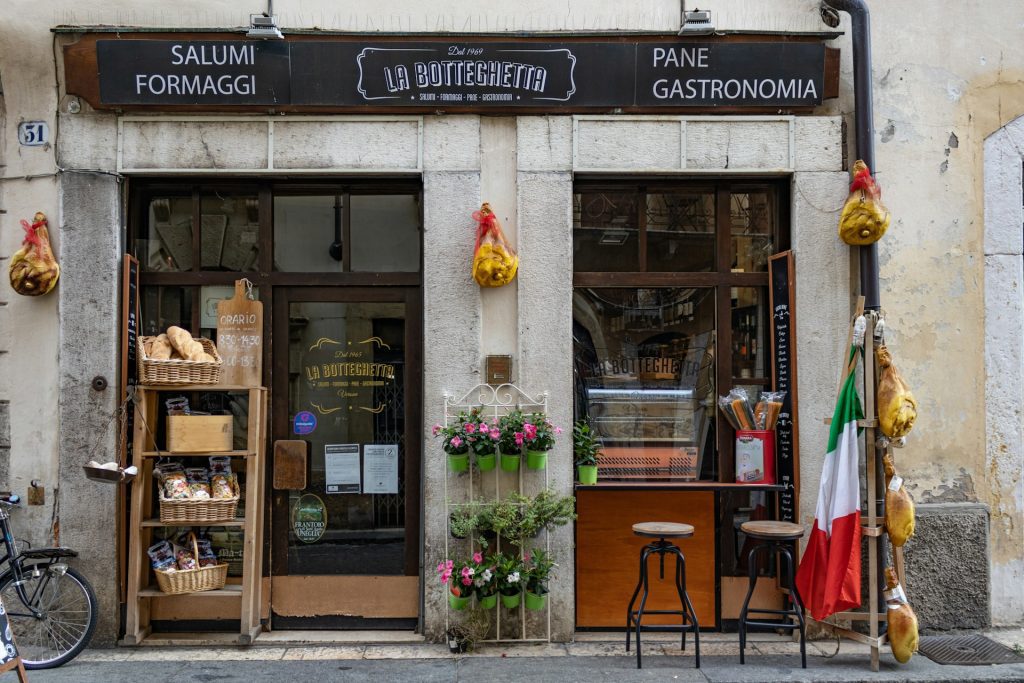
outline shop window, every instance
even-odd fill
[[[718,414],[715,398],[739,385],[755,396],[771,384],[767,258],[789,245],[784,220],[786,184],[765,182],[616,182],[581,179],[576,184],[574,203],[574,360],[577,418],[588,418],[605,445],[601,479],[732,481],[734,474],[732,432]],[[739,495],[721,511],[723,518],[748,516],[756,505]]]
[[[285,272],[416,272],[420,270],[420,210],[418,194],[353,194],[352,193],[298,195],[274,193],[274,269]]]

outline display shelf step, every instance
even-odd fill
[[[230,584],[221,589],[208,591],[204,591],[171,595],[163,592],[155,587],[149,587],[140,590],[138,594],[140,598],[169,598],[186,596],[192,598],[240,598],[242,595],[242,588],[241,584]]]
[[[181,457],[205,457],[218,456],[241,457],[252,457],[256,455],[256,451],[244,450],[233,450],[231,451],[196,452],[143,451],[142,456],[147,458],[162,457],[170,458]]]
[[[188,392],[211,391],[211,392],[263,390],[263,387],[254,387],[235,385],[196,384],[194,385],[138,385],[137,388],[148,391],[167,391]]]
[[[142,520],[141,527],[186,527],[190,526],[209,527],[244,527],[245,519],[235,519],[219,521],[187,522],[161,522],[158,518]]]
[[[861,419],[856,421],[859,427],[872,428],[878,427],[878,419]],[[831,425],[832,421],[832,417],[827,417],[823,419],[825,425]]]

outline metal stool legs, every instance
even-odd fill
[[[802,668],[806,668],[805,623],[803,612],[804,607],[795,583],[794,560],[786,541],[769,541],[754,547],[748,556],[748,565],[749,587],[740,613],[739,626],[740,656],[741,665],[745,663],[745,651],[747,630],[748,626],[763,627],[773,629],[799,630]],[[790,592],[789,598],[793,608],[778,610],[749,608],[749,603],[755,589],[757,580],[756,557],[761,550],[768,550],[773,557],[776,553],[784,558],[784,564]],[[797,623],[785,622],[777,623],[753,621],[748,619],[748,612],[795,617]]]
[[[638,669],[642,667],[641,637],[642,619],[645,614],[667,614],[680,615],[682,619],[681,626],[667,625],[650,625],[643,628],[649,631],[682,631],[681,649],[685,650],[687,631],[692,630],[694,634],[696,668],[700,669],[699,625],[694,609],[685,588],[685,559],[679,547],[662,539],[643,547],[641,554],[639,579],[627,609],[626,650],[629,652],[632,632],[635,628],[637,663]],[[670,552],[676,559],[675,585],[680,598],[681,610],[644,610],[649,593],[648,561],[651,555],[656,553],[659,557],[659,577],[664,580],[664,555]],[[637,610],[633,609],[639,594],[641,600]]]

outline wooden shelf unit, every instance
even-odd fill
[[[137,386],[133,438],[133,463],[140,471],[132,483],[128,554],[126,626],[123,644],[138,645],[152,635],[151,600],[164,598],[193,599],[239,599],[240,630],[237,643],[244,645],[251,644],[261,631],[260,612],[262,601],[262,532],[264,524],[263,485],[266,467],[267,392],[265,388],[210,385],[189,385],[185,386]],[[186,523],[162,523],[156,515],[154,502],[153,466],[157,457],[207,457],[229,455],[245,474],[244,517],[192,525],[196,527],[241,527],[243,531],[242,583],[231,583],[218,590],[175,595],[165,594],[156,587],[147,551],[152,542],[154,528],[191,526]],[[248,394],[247,444],[245,449],[210,453],[172,453],[157,450],[151,430],[156,430],[160,392],[235,392]],[[203,620],[202,606],[196,608],[195,619]]]

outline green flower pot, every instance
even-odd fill
[[[515,609],[520,605],[521,597],[521,593],[516,593],[512,595],[509,595],[502,593],[501,598],[502,605],[507,609]]]
[[[453,594],[449,591],[448,598],[450,608],[457,611],[463,611],[469,604],[472,596],[460,597]]]
[[[483,609],[491,610],[495,608],[497,604],[498,596],[497,594],[486,596],[480,597],[478,598],[479,606]]]
[[[547,594],[540,595],[527,591],[526,594],[525,605],[527,609],[536,611],[545,609],[547,601]]]
[[[497,459],[495,454],[491,454],[487,455],[476,455],[476,465],[479,471],[484,472],[491,471],[495,469]]]
[[[579,471],[581,485],[582,484],[592,485],[597,483],[597,465],[580,465],[575,468]]]
[[[455,455],[453,454],[448,454],[448,466],[450,471],[457,473],[467,472],[469,468],[469,457],[468,453]]]
[[[527,467],[532,470],[544,470],[546,467],[548,455],[548,451],[537,451],[527,450]]]
[[[501,469],[508,472],[514,472],[519,470],[521,457],[520,453],[511,454],[501,453]]]

